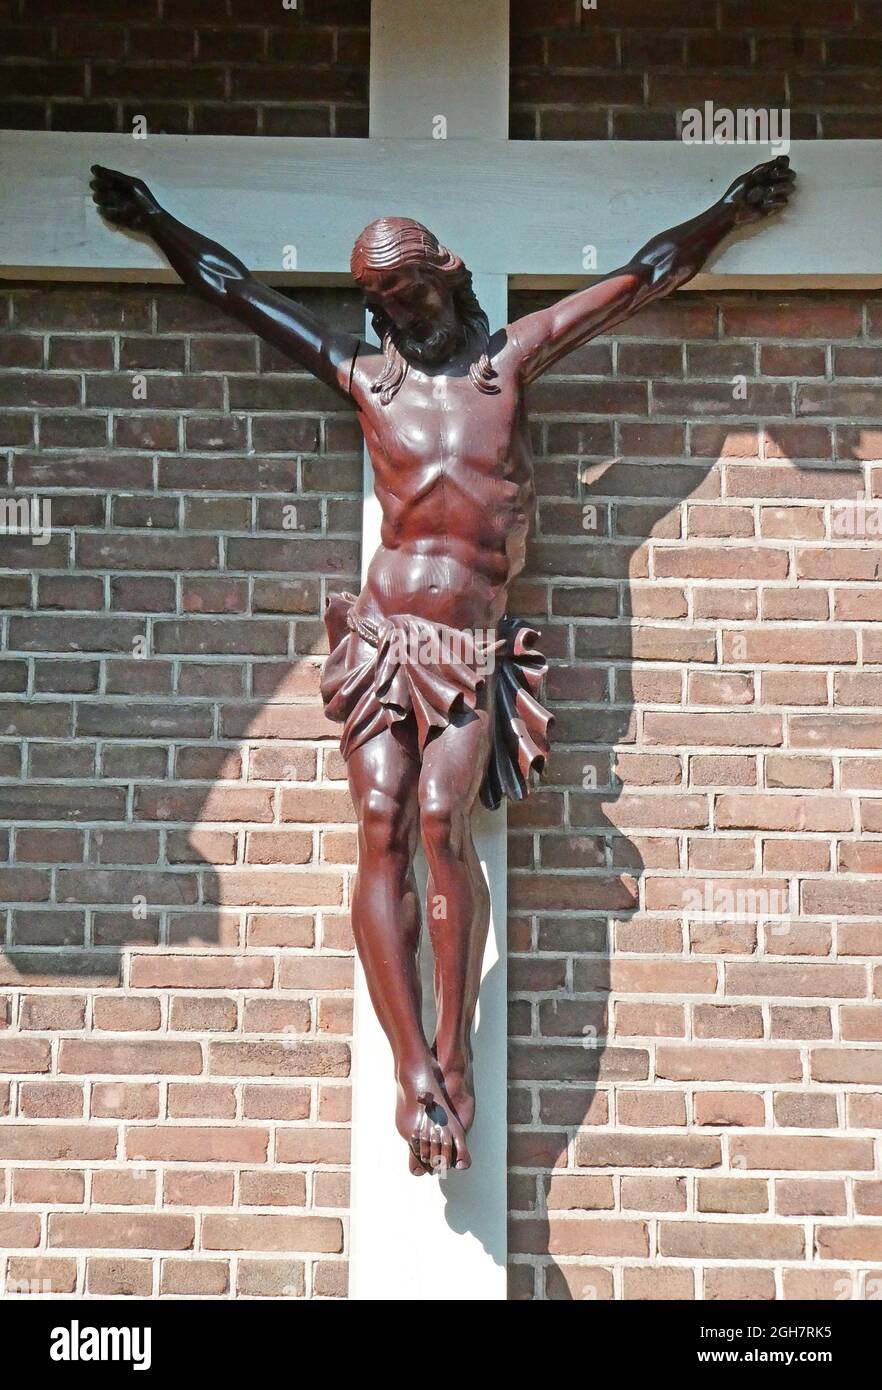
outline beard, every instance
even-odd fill
[[[421,338],[409,333],[393,330],[391,334],[392,343],[399,354],[407,361],[418,364],[437,365],[451,357],[459,345],[463,335],[462,325],[453,317],[448,321],[437,324],[428,335]]]

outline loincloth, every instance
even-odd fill
[[[534,645],[540,635],[520,619],[506,616],[484,640],[409,614],[395,615],[376,624],[357,617],[353,611],[355,596],[348,593],[330,594],[324,618],[331,647],[322,672],[321,692],[327,718],[343,724],[340,747],[344,759],[382,730],[392,728],[412,715],[420,754],[430,739],[450,724],[457,711],[474,710],[489,670],[496,672],[491,752],[480,790],[481,802],[495,810],[505,796],[515,801],[524,798],[544,770],[549,752],[548,736],[553,717],[536,698],[548,665]],[[366,660],[353,661],[353,645],[361,639],[374,649]]]

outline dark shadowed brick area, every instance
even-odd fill
[[[711,100],[717,108],[789,108],[792,139],[882,137],[882,6],[878,0],[598,0],[594,9],[584,7],[580,0],[512,0],[511,135],[516,138],[665,140],[678,136],[677,113]]]
[[[363,137],[368,129],[369,0],[297,0],[296,8],[277,0],[0,0],[0,126],[75,131],[132,131],[135,117],[145,117],[150,131],[170,133]]]

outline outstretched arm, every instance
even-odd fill
[[[333,330],[309,310],[293,302],[255,278],[233,254],[171,216],[160,206],[143,180],[95,164],[92,169],[93,198],[100,211],[112,223],[148,234],[183,280],[193,290],[245,324],[328,385],[347,393],[359,339],[345,332]]]
[[[671,292],[694,276],[718,244],[735,228],[760,220],[786,205],[795,178],[786,156],[760,165],[736,179],[720,200],[702,214],[653,238],[624,266],[594,284],[546,309],[527,315],[510,326],[508,333],[521,364],[522,379],[529,383],[566,354],[625,319],[647,303]]]

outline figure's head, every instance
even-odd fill
[[[361,287],[386,359],[386,367],[374,386],[384,404],[391,401],[406,376],[408,363],[437,366],[450,359],[464,341],[475,340],[478,356],[468,372],[476,386],[485,391],[496,390],[491,381],[495,375],[486,353],[489,336],[488,322],[474,294],[470,274],[461,259],[443,247],[425,226],[409,218],[380,218],[365,228],[355,243],[351,260],[352,274]]]

